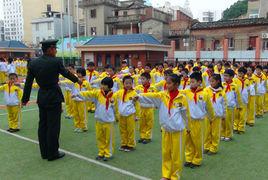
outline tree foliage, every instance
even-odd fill
[[[240,1],[239,1],[235,3],[231,6],[225,10],[223,11],[223,15],[222,20],[224,20],[233,19],[238,17],[242,15],[247,13],[248,5],[248,0],[242,0]]]

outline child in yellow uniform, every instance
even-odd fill
[[[247,78],[249,82],[250,86],[249,87],[249,96],[247,110],[247,120],[246,124],[250,126],[251,127],[253,127],[255,123],[255,110],[256,88],[256,80],[253,75],[254,71],[254,67],[251,66],[247,68]]]
[[[181,72],[181,77],[182,75],[181,81],[179,86],[179,90],[185,90],[190,88],[190,79],[188,75],[189,73],[188,69],[184,68]]]
[[[71,95],[72,97],[71,91],[72,89],[70,87],[66,86],[65,87],[64,97],[65,101],[66,114],[65,118],[70,119],[72,118],[74,114],[73,101]],[[70,64],[71,65],[68,65],[67,69],[74,74],[75,74],[75,70],[74,65]],[[69,80],[66,80],[67,84],[71,84],[73,83]]]
[[[167,89],[166,84],[166,80],[169,75],[173,74],[172,70],[168,70],[170,69],[164,71],[164,79],[159,82],[155,84],[154,83],[155,88],[159,91],[165,91]]]
[[[265,85],[266,91],[264,97],[264,113],[267,113],[268,111],[268,66],[267,65],[263,67],[263,72],[265,79]]]
[[[142,63],[143,62],[139,61],[138,60],[137,67],[135,70],[137,74],[141,75],[144,71],[143,66],[142,68]]]
[[[211,64],[209,64],[206,71],[202,73],[203,80],[206,88],[207,87],[210,85],[210,78],[212,75],[213,73],[214,75],[214,66]]]
[[[266,92],[265,81],[265,77],[262,72],[263,69],[261,65],[257,65],[255,71],[255,72],[253,76],[256,80],[256,88],[257,86],[256,95],[256,117],[258,118],[263,117],[264,109],[264,96]]]
[[[234,71],[230,69],[226,69],[224,73],[224,81],[223,85],[225,92],[227,101],[226,116],[224,121],[222,121],[221,140],[223,140],[227,142],[232,140],[233,134],[234,114],[234,109],[236,108],[240,108],[242,102],[241,101],[241,97],[240,92],[237,86],[233,81],[234,75]]]
[[[7,68],[7,64],[3,58],[0,58],[0,85],[3,84],[7,83],[6,82],[6,78]]]
[[[237,78],[234,78],[234,82],[237,86],[241,94],[242,103],[241,103],[240,107],[235,109],[234,125],[234,129],[233,127],[235,133],[241,134],[245,132],[245,127],[247,116],[247,109],[249,94],[249,88],[250,84],[249,80],[245,78],[247,71],[244,67],[240,67],[237,72]]]
[[[212,74],[210,78],[210,86],[205,89],[212,103],[215,114],[214,118],[210,117],[206,117],[208,118],[206,129],[205,143],[204,145],[205,153],[209,155],[215,154],[218,152],[220,139],[220,134],[221,128],[220,130],[221,125],[221,121],[225,118],[226,110],[226,98],[225,93],[223,89],[221,78],[222,77],[218,74]]]
[[[189,128],[190,132],[186,136],[186,159],[185,166],[193,168],[198,167],[201,165],[203,157],[203,150],[205,130],[205,118],[208,114],[210,118],[214,118],[213,106],[207,93],[201,86],[202,84],[202,74],[198,72],[193,72],[190,76],[190,89],[184,90],[183,93],[185,94],[188,101],[190,112]]]
[[[114,127],[115,115],[113,103],[113,97],[114,95],[111,89],[112,89],[113,85],[113,80],[109,77],[105,77],[101,82],[101,89],[96,89],[89,91],[80,92],[80,95],[88,99],[94,103],[96,107],[95,114],[94,116],[96,120],[96,135],[98,150],[98,155],[95,160],[100,160],[107,161],[113,156],[114,148]]]
[[[141,102],[140,107],[141,105],[140,112],[140,129],[139,127],[140,133],[140,139],[137,141],[140,143],[146,144],[151,142],[152,136],[152,132],[154,121],[154,106],[151,104],[142,104]],[[142,85],[137,86],[135,89],[138,94],[143,93],[152,93],[157,91],[155,87],[150,84],[151,75],[148,73],[145,72],[141,74],[141,79]]]
[[[188,126],[189,112],[188,101],[187,103],[186,97],[177,89],[178,85],[179,87],[180,79],[178,75],[172,74],[167,79],[167,91],[164,91],[156,93],[143,93],[138,95],[138,99],[141,104],[153,104],[154,106],[159,108],[159,120],[162,131],[162,180],[176,180],[181,179],[181,175],[183,167],[184,156],[185,138],[186,130]]]
[[[8,75],[9,79],[9,80],[7,84],[0,86],[0,91],[3,91],[4,93],[4,98],[7,109],[8,115],[8,120],[9,128],[7,131],[11,132],[11,133],[19,131],[20,129],[21,128],[19,123],[21,123],[21,104],[20,104],[22,96],[22,89],[14,84],[17,84],[18,78],[17,74],[13,73],[12,73]]]
[[[158,64],[158,71],[154,73],[155,79],[155,83],[157,83],[161,81],[162,80],[164,80],[164,71],[165,71],[164,67],[162,63]]]
[[[89,62],[87,65],[86,76],[86,80],[90,83],[97,79],[99,77],[99,73],[95,70],[95,66],[94,62]],[[95,111],[95,107],[93,102],[87,102],[88,110],[89,112],[93,113]],[[95,88],[93,85],[92,88]]]
[[[155,77],[153,71],[150,69],[152,68],[150,63],[148,63],[145,65],[144,72],[150,73],[151,78],[151,82],[150,82],[153,86],[155,83]],[[141,84],[140,78],[139,80],[139,84]]]
[[[69,84],[69,83],[65,81],[61,82],[61,84],[63,84],[71,89],[73,104],[73,108],[74,112],[73,117],[74,115],[74,123],[75,129],[74,131],[79,133],[81,132],[85,132],[88,130],[87,125],[87,116],[88,118],[87,110],[86,99],[81,97],[77,96],[80,92],[84,91],[88,91],[92,89],[91,88],[89,82],[85,80],[86,72],[87,71],[83,68],[78,68],[76,72],[77,73],[77,77],[82,81],[82,84],[74,83]]]
[[[115,105],[116,111],[116,116],[118,120],[119,118],[119,125],[121,140],[121,146],[118,150],[128,152],[133,151],[136,145],[135,138],[135,121],[140,118],[139,117],[140,113],[139,109],[139,105],[133,101],[133,98],[138,95],[137,94],[135,90],[133,88],[133,78],[130,76],[124,76],[123,81],[124,89],[122,89],[116,92],[114,96]]]

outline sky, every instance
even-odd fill
[[[210,10],[211,11],[218,11],[216,12],[222,11],[227,8],[235,2],[239,1],[237,0],[189,0],[190,4],[190,7],[193,13],[194,17],[194,18],[198,18],[201,12],[204,11]],[[166,1],[168,1],[172,4],[170,5],[178,5],[183,6],[185,1],[185,0],[149,0],[153,6],[162,6],[164,5]],[[2,6],[3,0],[0,0],[0,19],[3,19],[3,14]]]

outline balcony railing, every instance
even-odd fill
[[[107,19],[107,23],[126,23],[130,24],[132,22],[138,22],[143,20],[145,16],[143,15],[137,14],[139,15],[134,15],[122,16],[118,16],[108,17]]]
[[[81,0],[79,3],[79,7],[88,6],[103,4],[105,3],[106,4],[118,6],[118,0]]]

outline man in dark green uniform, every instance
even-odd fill
[[[55,57],[57,52],[56,47],[57,40],[49,40],[41,42],[44,55],[37,59],[30,62],[28,68],[28,73],[26,79],[22,100],[22,105],[25,106],[29,100],[31,92],[33,81],[35,79],[40,88],[38,92],[37,102],[39,109],[39,126],[38,131],[39,145],[42,158],[50,161],[58,159],[64,157],[64,153],[59,151],[59,143],[58,141],[60,133],[60,124],[62,109],[62,103],[64,99],[61,89],[58,84],[59,80],[59,74],[60,74],[74,82],[80,83],[79,79],[74,75],[64,68],[63,64],[60,60]]]

